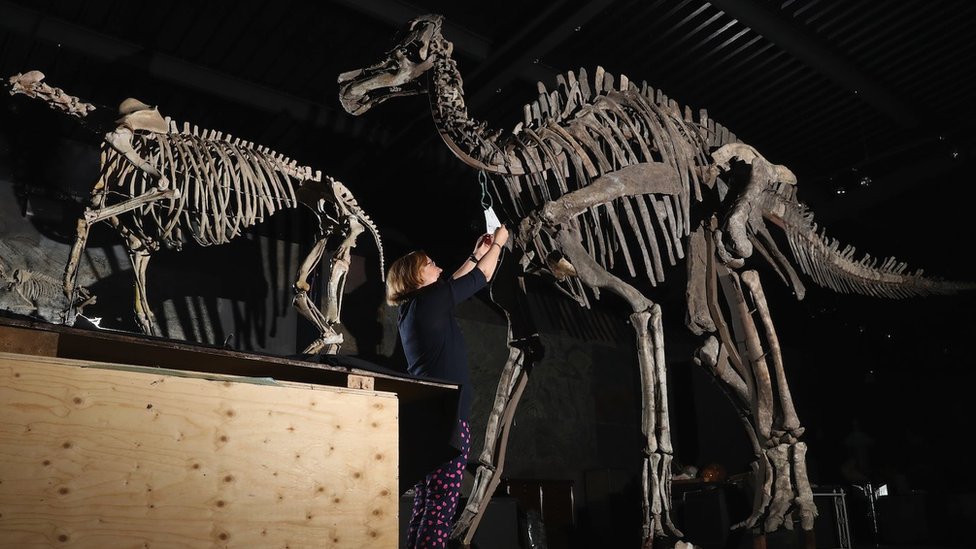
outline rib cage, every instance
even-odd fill
[[[133,147],[139,155],[155,166],[180,192],[179,198],[159,204],[147,204],[133,211],[127,218],[131,219],[132,227],[141,239],[177,247],[191,238],[203,246],[226,243],[248,228],[279,210],[296,207],[295,185],[303,180],[312,178],[311,170],[288,162],[266,148],[256,148],[245,142],[224,138],[217,132],[178,132],[175,124],[171,123],[169,134],[135,134]],[[116,183],[117,188],[102,189],[106,196],[104,205],[110,205],[117,192],[124,198],[139,196],[156,186],[156,182],[142,170],[138,169],[110,147],[103,145],[103,181]]]
[[[558,89],[549,92],[539,83],[539,99],[523,108],[525,120],[502,148],[510,148],[526,167],[526,176],[503,176],[504,186],[496,185],[495,191],[504,205],[510,208],[509,219],[521,219],[550,201],[587,186],[605,174],[640,163],[655,162],[671,165],[681,178],[680,192],[675,196],[651,193],[616,199],[593,208],[570,221],[573,228],[581,232],[586,250],[608,271],[621,259],[632,278],[641,270],[653,286],[665,280],[665,265],[675,265],[684,255],[681,239],[691,232],[691,200],[701,201],[701,170],[709,164],[707,155],[710,148],[737,142],[735,135],[709,118],[703,109],[696,121],[687,107],[683,114],[677,103],[644,83],[639,87],[623,75],[615,87],[613,76],[598,67],[590,84],[585,68],[557,77]],[[559,281],[557,286],[585,306],[589,306],[584,286],[575,278]],[[539,258],[547,258],[558,246],[542,231],[531,245]],[[634,262],[643,262],[643,269],[638,269]],[[544,166],[559,166],[554,171]]]
[[[248,228],[263,221],[280,210],[296,208],[301,201],[296,195],[296,188],[305,181],[322,182],[322,174],[268,149],[212,130],[200,130],[187,124],[179,131],[175,122],[170,122],[169,133],[135,133],[131,144],[136,153],[158,169],[179,192],[179,198],[146,204],[124,214],[124,223],[146,246],[179,248],[191,238],[203,247],[227,243]],[[93,201],[98,208],[144,194],[159,184],[151,176],[128,161],[113,148],[102,143],[102,184],[95,188]],[[323,222],[320,231],[331,231],[342,225],[341,217],[345,211],[358,218],[374,237],[380,256],[381,272],[384,261],[379,231],[345,186],[325,175],[331,189],[329,197],[323,196],[318,205],[307,204]]]
[[[616,261],[623,260],[632,279],[641,270],[653,287],[665,281],[665,267],[684,257],[682,242],[697,220],[691,218],[691,200],[701,201],[702,172],[713,163],[709,152],[739,141],[731,131],[709,118],[706,110],[700,110],[696,121],[691,111],[643,82],[640,87],[622,75],[615,86],[613,76],[598,67],[590,84],[584,69],[557,77],[557,90],[548,91],[539,83],[539,98],[523,108],[524,119],[507,144],[526,167],[524,176],[503,176],[504,188],[496,188],[505,203],[512,202],[515,214],[511,219],[520,219],[554,199],[592,184],[600,176],[644,162],[663,162],[680,175],[681,185],[677,195],[647,193],[617,198],[593,208],[566,222],[582,235],[584,248],[606,270],[612,273]],[[835,291],[895,299],[971,290],[974,286],[924,275],[921,269],[909,272],[907,264],[892,257],[880,260],[867,255],[855,259],[855,247],[842,245],[819,230],[810,211],[797,200],[795,185],[781,183],[766,193],[784,206],[788,243],[800,269],[819,285]],[[576,276],[556,281],[557,287],[584,306],[589,306],[586,288],[598,297],[598,289],[584,286]],[[532,251],[542,259],[558,249],[558,244],[543,230],[531,242]],[[761,252],[768,253],[758,241],[770,237],[760,219],[746,225],[750,238]],[[561,170],[545,170],[544,166],[559,166]],[[642,270],[634,261],[643,261]]]

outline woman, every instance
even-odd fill
[[[508,230],[502,225],[491,234],[480,237],[471,255],[447,280],[441,278],[442,269],[422,251],[413,251],[391,263],[387,279],[387,302],[398,307],[398,328],[409,371],[412,375],[437,378],[458,383],[461,387],[456,426],[450,444],[460,452],[455,458],[437,468],[415,485],[414,504],[407,537],[407,548],[446,547],[460,495],[462,477],[470,449],[470,434],[468,419],[472,395],[466,349],[460,327],[455,317],[455,306],[485,287],[494,274],[502,249],[509,237]]]

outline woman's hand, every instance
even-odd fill
[[[492,243],[496,243],[503,247],[505,246],[509,237],[509,232],[505,225],[502,225],[496,228],[492,237],[492,241],[489,243],[489,247]]]
[[[509,233],[507,228],[503,224],[496,229],[492,235],[484,235],[488,238],[483,237],[482,241],[486,247],[481,257],[477,263],[477,268],[484,273],[486,280],[491,281],[499,261],[503,249],[509,238]],[[496,244],[498,249],[495,251]]]
[[[490,248],[494,240],[492,234],[485,234],[480,236],[476,242],[474,249],[472,253],[476,260],[480,260]]]

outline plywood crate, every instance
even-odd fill
[[[294,382],[11,353],[0,353],[0,547],[144,548],[165,547],[328,547],[371,548],[396,547],[398,538],[397,441],[398,402],[394,393]]]

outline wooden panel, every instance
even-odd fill
[[[0,325],[0,352],[5,352],[44,356],[56,356],[59,338],[57,333],[40,331],[31,329]]]
[[[0,539],[5,547],[68,546],[82,548],[129,547],[396,547],[398,538],[397,449],[397,400],[393,394],[299,384],[253,383],[244,378],[206,379],[173,375],[172,371],[141,368],[82,367],[82,361],[0,354]]]

